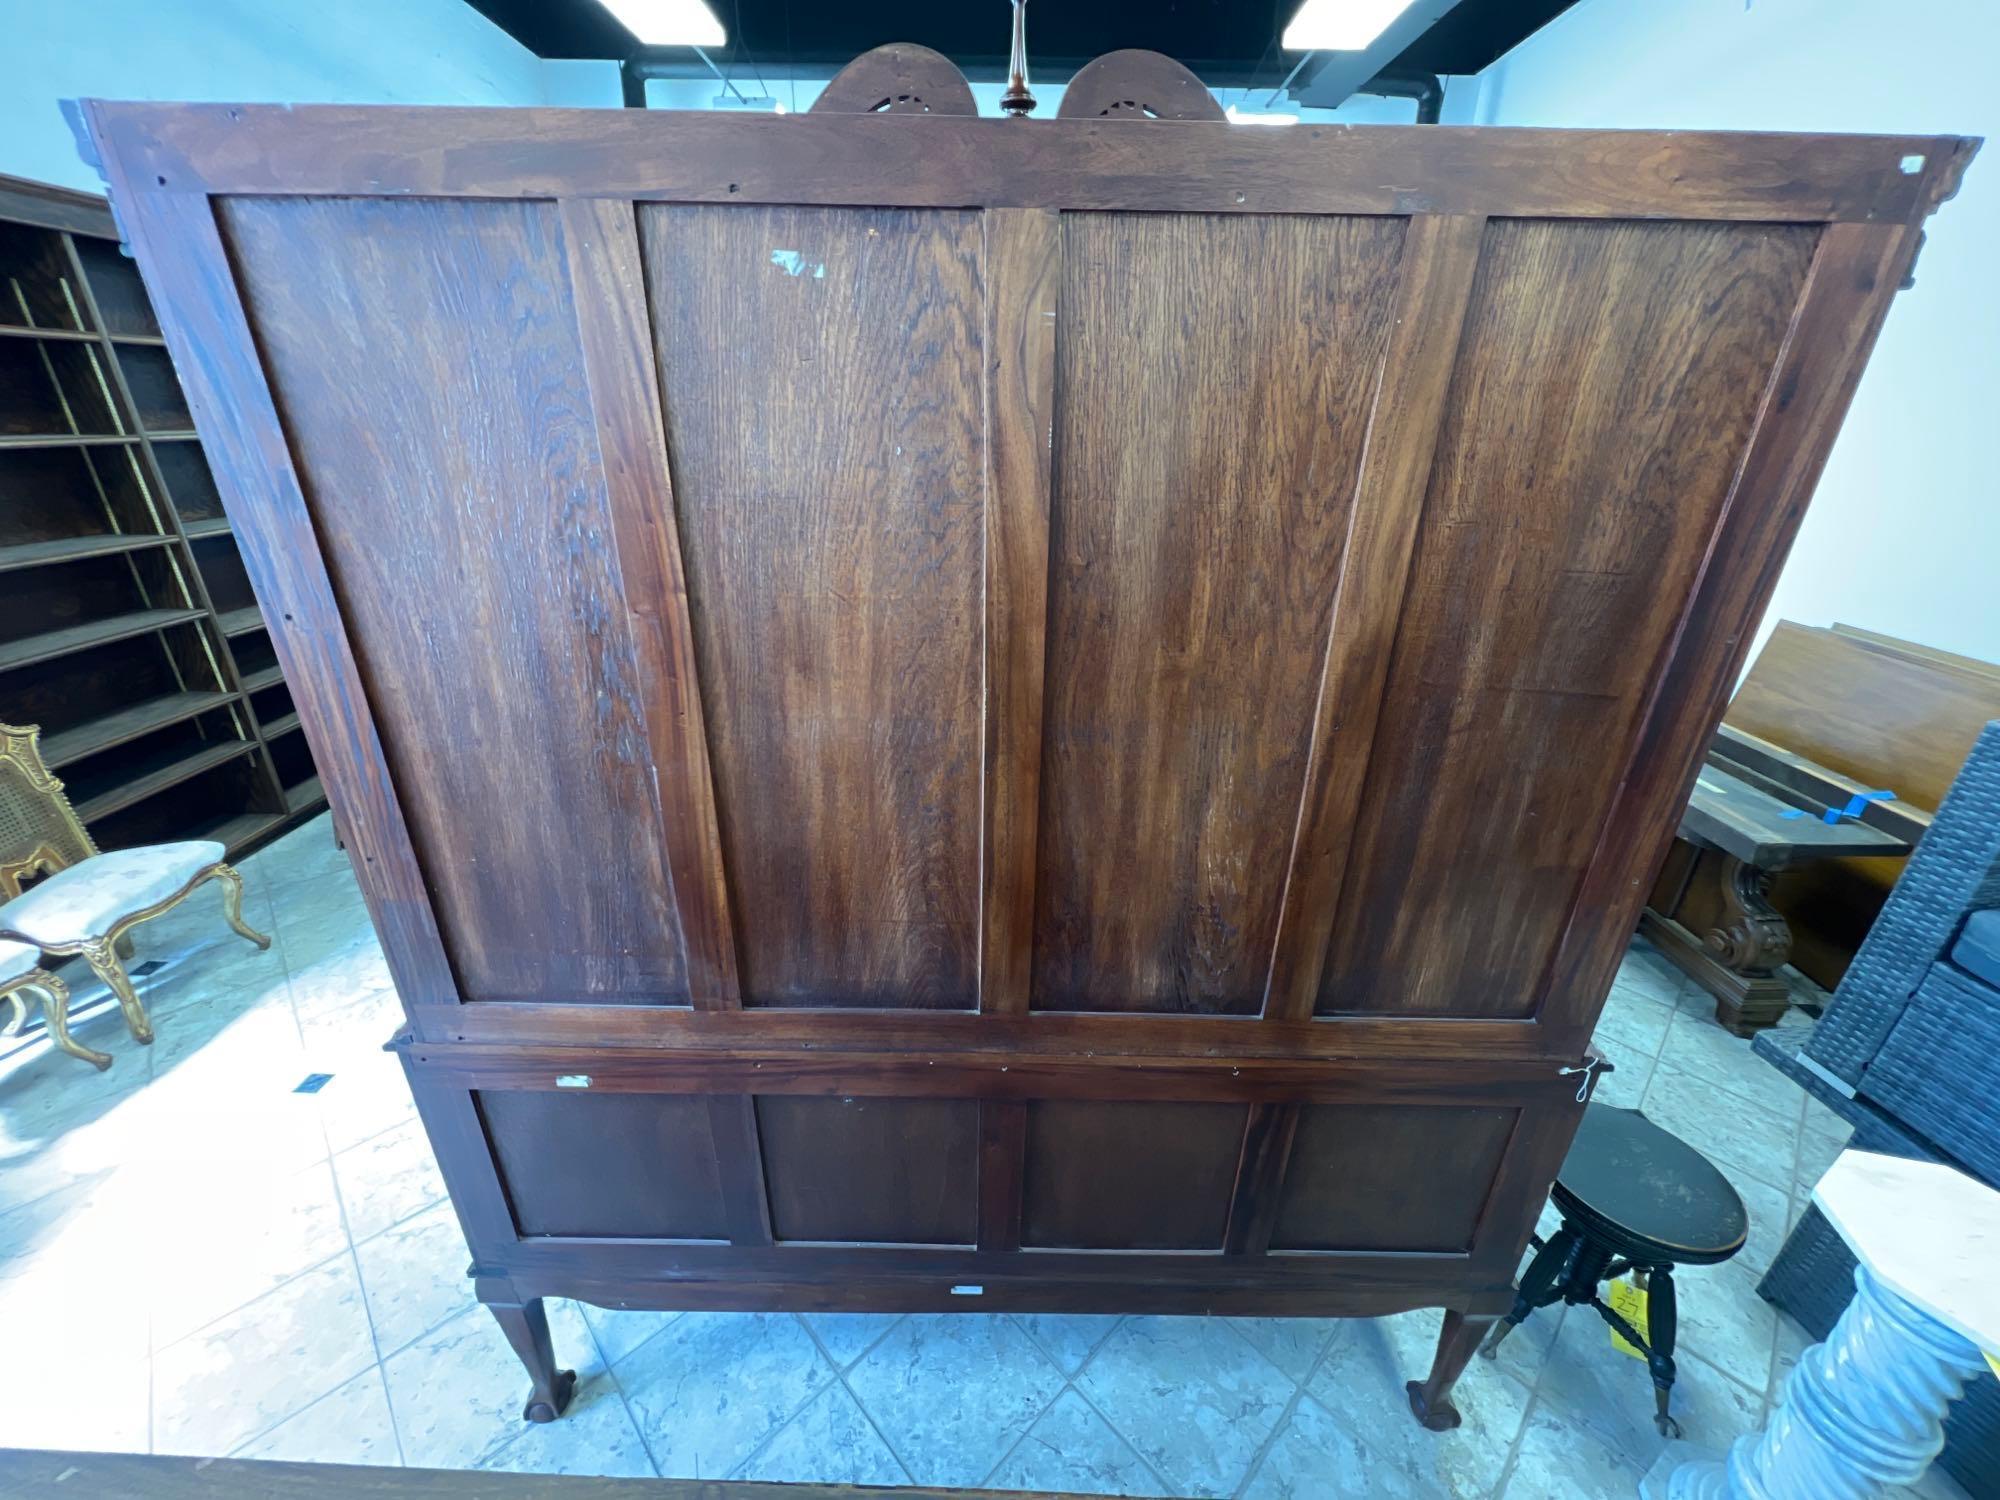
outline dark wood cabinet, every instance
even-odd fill
[[[535,1376],[534,1417],[562,1406],[540,1296],[625,1306],[1449,1314],[1419,1415],[1448,1426],[1450,1381],[1496,1313],[1590,1087],[1586,1040],[1889,299],[1971,149],[1961,140],[1418,129],[1258,131],[1196,120],[331,109],[93,104],[90,121],[408,1011],[401,1051],[492,1307]]]

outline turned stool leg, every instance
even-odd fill
[[[1655,1427],[1662,1437],[1675,1438],[1681,1435],[1679,1426],[1669,1413],[1670,1395],[1676,1372],[1673,1358],[1677,1332],[1676,1290],[1669,1265],[1652,1268],[1648,1275],[1647,1332],[1648,1364],[1656,1395]]]
[[[553,1421],[563,1413],[570,1401],[576,1382],[575,1372],[556,1368],[548,1323],[542,1299],[538,1297],[519,1303],[486,1303],[526,1369],[533,1385],[523,1412],[524,1420],[540,1423]]]
[[[1492,1318],[1468,1316],[1455,1310],[1446,1310],[1432,1369],[1424,1382],[1409,1381],[1406,1390],[1412,1411],[1421,1425],[1432,1431],[1450,1430],[1460,1425],[1461,1416],[1449,1399],[1451,1390],[1475,1351]]]
[[[1491,1334],[1479,1351],[1483,1358],[1494,1358],[1507,1335],[1533,1312],[1562,1298],[1564,1291],[1556,1284],[1565,1271],[1578,1234],[1565,1222],[1539,1250],[1522,1276],[1514,1306],[1504,1318],[1494,1325]]]

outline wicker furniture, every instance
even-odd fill
[[[1936,964],[1947,955],[1969,912],[2000,906],[2000,720],[1983,730],[1922,843],[1902,874],[1804,1051],[1824,1070],[1871,1095],[1885,1085],[1902,1098],[1923,1087],[1909,1073],[1900,1050],[1885,1066],[1880,1057]]]
[[[131,927],[167,912],[212,878],[223,884],[226,919],[233,930],[266,950],[272,940],[247,926],[241,916],[242,883],[239,874],[224,861],[225,846],[213,840],[192,840],[103,853],[97,849],[38,751],[39,728],[0,725],[0,892],[10,899],[0,910],[0,943],[22,943],[59,956],[80,955],[117,998],[132,1036],[141,1043],[152,1042],[151,1023],[125,969],[118,947]],[[62,1049],[104,1068],[111,1059],[71,1043],[59,1019],[63,1004],[45,1004],[52,1032]]]
[[[1986,727],[1841,983],[1824,1017],[1800,1042],[1780,1031],[1758,1036],[1757,1052],[1854,1127],[1855,1148],[1962,1166],[1990,1184],[2000,1182],[2000,1114],[1986,1080],[2000,1036],[2000,993],[1980,976],[1977,933],[1967,942],[1969,916],[2000,906],[2000,721]],[[1818,1337],[1828,1332],[1852,1295],[1854,1257],[1818,1212],[1806,1211],[1760,1284],[1760,1293]],[[1977,1381],[1948,1417],[1941,1465],[1975,1494],[2000,1491],[2000,1388]]]

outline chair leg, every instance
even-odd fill
[[[147,1014],[118,957],[113,943],[108,940],[97,940],[84,946],[82,953],[92,970],[112,991],[117,998],[131,1034],[140,1044],[151,1044],[155,1037]]]
[[[225,863],[216,867],[214,875],[223,885],[226,920],[233,931],[251,941],[261,950],[268,950],[271,945],[271,938],[256,931],[245,923],[242,917],[243,886],[240,874]]]
[[[35,984],[43,993],[43,1006],[46,1023],[53,1043],[62,1052],[89,1062],[100,1071],[107,1070],[113,1060],[110,1055],[87,1048],[73,1040],[68,1029],[67,1012],[70,996],[65,982],[51,974],[44,974]]]

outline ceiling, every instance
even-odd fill
[[[730,46],[711,53],[720,65],[764,75],[823,77],[870,47],[892,41],[918,42],[946,54],[974,79],[1004,76],[1010,8],[1001,0],[971,6],[926,0],[859,0],[831,5],[802,0],[707,0],[730,36]],[[1046,0],[1028,7],[1029,70],[1034,78],[1058,82],[1094,56],[1126,46],[1161,51],[1187,64],[1214,88],[1278,84],[1300,57],[1279,51],[1277,37],[1301,0]],[[1575,0],[1418,0],[1366,54],[1321,54],[1309,72],[1317,74],[1310,103],[1325,105],[1330,93],[1344,94],[1386,66],[1413,68],[1432,73],[1475,74],[1568,7]],[[628,34],[596,0],[467,0],[478,10],[543,58],[623,58],[636,50]]]

